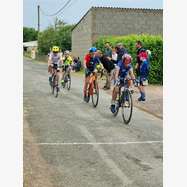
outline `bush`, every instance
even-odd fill
[[[39,33],[38,40],[38,50],[40,55],[44,55],[48,54],[51,47],[55,45],[56,45],[60,47],[62,51],[67,50],[71,50],[71,30],[73,26],[71,25],[68,25],[64,26],[58,27],[58,29],[53,29],[55,28],[51,27],[47,29],[42,32]]]
[[[114,46],[118,43],[123,43],[127,49],[130,55],[131,54],[133,58],[133,65],[135,65],[136,61],[136,51],[137,51],[135,47],[136,41],[139,40],[143,42],[143,47],[150,50],[152,54],[152,56],[150,66],[149,82],[153,84],[161,84],[162,86],[163,80],[163,40],[161,36],[145,35],[130,35],[126,36],[117,36],[102,37],[99,39],[97,41],[94,45],[99,49],[103,51],[104,51],[104,44],[107,42],[111,43],[112,46]]]

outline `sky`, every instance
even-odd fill
[[[65,22],[69,24],[73,24],[77,23],[88,10],[93,6],[113,7],[134,8],[151,8],[158,9],[163,8],[163,0],[71,0],[70,4],[60,13],[56,16],[60,19],[64,20]],[[23,0],[23,26],[30,27],[37,29],[37,5],[40,5],[42,11],[46,14],[52,14],[58,11],[67,1],[68,0]],[[43,30],[54,23],[54,21],[55,17],[51,17],[45,16],[41,11],[40,16],[40,20],[41,30]]]

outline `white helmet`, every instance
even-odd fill
[[[70,54],[70,51],[66,50],[64,53],[65,55]]]
[[[130,54],[125,53],[122,57],[122,59],[123,59],[127,58],[132,60],[132,58]]]

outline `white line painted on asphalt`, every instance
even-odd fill
[[[39,145],[122,145],[137,144],[155,144],[159,143],[161,144],[164,142],[162,141],[141,141],[137,142],[64,142],[48,143],[36,143]]]
[[[111,170],[113,173],[115,175],[120,179],[123,185],[123,186],[127,186],[128,184],[132,184],[132,182],[122,171],[115,163],[112,159],[110,159],[107,153],[99,144],[92,144],[96,151],[97,151],[101,158]],[[91,134],[85,126],[78,126],[82,134],[86,137],[89,142],[96,142],[96,141],[95,137]]]

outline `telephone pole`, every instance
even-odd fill
[[[38,34],[40,31],[40,5],[37,6],[38,12]]]

